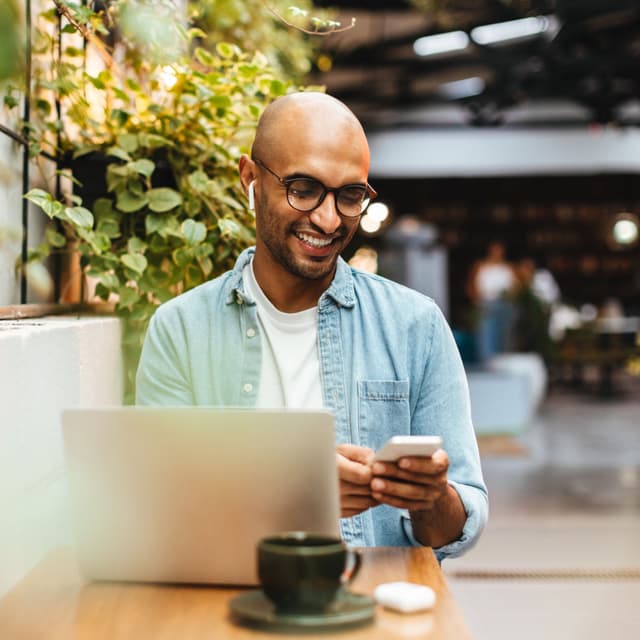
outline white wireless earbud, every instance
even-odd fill
[[[248,188],[248,205],[250,210],[254,210],[255,206],[255,199],[254,188],[255,180],[252,180],[249,185]]]

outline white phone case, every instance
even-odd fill
[[[440,436],[394,436],[387,441],[383,447],[376,452],[374,460],[381,461],[395,461],[402,457],[425,457],[432,456],[435,451],[442,447],[442,440]]]

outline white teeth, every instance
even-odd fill
[[[299,239],[315,248],[322,248],[327,246],[331,244],[333,240],[331,239],[319,239],[312,236],[307,235],[303,233],[296,233],[296,235]]]

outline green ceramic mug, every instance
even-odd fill
[[[359,552],[348,548],[340,538],[331,536],[302,532],[289,532],[266,537],[260,541],[257,548],[258,574],[262,589],[269,599],[275,604],[278,611],[285,613],[318,613],[326,609],[345,586],[351,582],[360,568],[361,556]]]

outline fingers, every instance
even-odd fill
[[[371,490],[369,484],[362,485],[340,481],[340,497],[341,513],[342,517],[350,517],[380,504],[371,494]]]
[[[407,457],[399,459],[396,463],[384,462],[375,462],[372,467],[372,472],[374,476],[380,476],[393,477],[408,481],[428,482],[430,478],[438,478],[447,472],[449,464],[448,456],[444,450],[440,449],[431,457]]]
[[[347,496],[341,498],[341,517],[350,517],[365,511],[370,508],[377,506],[380,503],[370,495],[365,496]]]
[[[373,476],[371,483],[372,496],[379,502],[393,506],[412,510],[429,509],[433,507],[434,503],[446,493],[448,488],[447,471],[449,464],[448,456],[444,450],[440,450],[431,457],[409,457],[400,459],[397,463],[374,463],[372,468]]]
[[[375,454],[371,448],[346,443],[338,445],[336,449],[338,453],[348,459],[368,466],[372,461]]]
[[[367,464],[349,459],[339,452],[337,456],[338,473],[340,480],[354,484],[364,485],[368,485],[372,478],[372,472],[371,467]]]
[[[370,482],[364,483],[353,483],[345,481],[340,480],[340,491],[341,495],[367,495],[367,496],[371,494]]]

